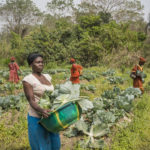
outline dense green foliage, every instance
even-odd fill
[[[25,59],[22,60],[22,57],[26,57],[30,52],[36,51],[40,52],[44,55],[46,63],[53,62],[57,62],[57,64],[68,61],[70,57],[78,58],[81,64],[85,66],[93,66],[97,65],[102,62],[104,57],[113,53],[118,53],[126,48],[130,54],[130,52],[135,52],[139,50],[143,47],[143,42],[147,36],[142,32],[131,31],[128,24],[119,24],[114,21],[110,21],[109,23],[104,23],[104,22],[100,15],[91,15],[87,16],[85,15],[78,18],[76,25],[64,19],[58,20],[55,25],[55,28],[52,30],[41,25],[40,27],[35,29],[27,36],[22,39],[21,40],[20,36],[13,32],[11,34],[11,46],[12,52],[11,54],[16,56],[20,64],[24,64]]]
[[[147,53],[148,42],[145,42],[146,39],[145,28],[146,23],[142,19],[141,12],[143,8],[139,0],[135,0],[134,2],[121,0],[111,1],[110,5],[106,0],[100,1],[93,1],[93,3],[84,0],[79,4],[75,6],[74,0],[53,0],[47,3],[48,9],[45,13],[40,12],[31,0],[9,0],[4,3],[0,3],[0,15],[6,21],[7,25],[1,34],[0,39],[1,65],[7,65],[9,61],[9,57],[13,55],[17,58],[18,65],[26,65],[26,57],[30,52],[37,51],[43,54],[45,59],[45,62],[48,66],[64,64],[68,63],[69,57],[73,57],[85,67],[99,65],[105,62],[108,64],[111,62],[111,64],[116,63],[117,58],[122,55],[124,58],[118,62],[117,66],[126,65],[130,65],[136,60],[132,60],[133,56],[137,58],[141,55],[146,55]],[[64,14],[67,10],[68,14]]]

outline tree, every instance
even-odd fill
[[[150,24],[150,12],[148,15],[148,21]]]
[[[38,22],[40,18],[39,17],[41,16],[41,12],[39,10],[31,0],[6,0],[6,3],[0,3],[0,15],[7,24],[7,28],[11,31],[12,31],[18,34],[23,36],[25,33],[29,25],[33,25],[37,23]]]
[[[142,12],[144,7],[142,6],[140,1],[138,0],[129,0],[131,1],[127,1],[123,7],[119,10],[115,12],[114,11],[114,16],[117,20],[126,22],[129,21],[135,21],[144,20],[142,19],[143,17],[143,12]]]
[[[63,17],[69,15],[70,17],[72,10],[73,12],[74,2],[73,4],[74,0],[51,0],[51,1],[47,3],[48,10],[49,10],[51,15],[53,15],[57,17]]]
[[[141,19],[142,15],[143,6],[142,6],[140,1],[138,0],[91,0],[82,0],[80,4],[78,5],[79,9],[78,8],[79,12],[84,13],[93,13],[98,14],[100,12],[108,13],[111,14],[112,17],[119,22],[122,21],[126,22],[129,21],[135,21]]]

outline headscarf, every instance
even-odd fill
[[[73,59],[72,57],[70,60],[71,63],[74,63],[75,61],[74,57]]]
[[[43,55],[40,54],[36,52],[32,52],[34,53],[30,53],[27,58],[27,61],[30,66],[37,57],[42,57],[43,59]]]
[[[146,59],[142,57],[140,57],[140,61],[145,63],[146,61]]]
[[[15,57],[13,56],[9,59],[12,61],[16,60],[15,59]]]

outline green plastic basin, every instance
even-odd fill
[[[54,133],[58,133],[58,132],[63,130],[65,129],[74,123],[78,120],[80,119],[82,111],[79,105],[77,104],[79,103],[75,103],[69,102],[62,106],[54,112],[51,112],[49,117],[47,118],[42,118],[39,122],[41,125],[49,131]]]

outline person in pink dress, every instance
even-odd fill
[[[9,68],[9,81],[14,83],[18,83],[19,82],[19,78],[18,71],[19,69],[20,73],[21,73],[20,69],[18,65],[15,61],[15,57],[11,57],[10,59],[11,61],[8,66]]]

